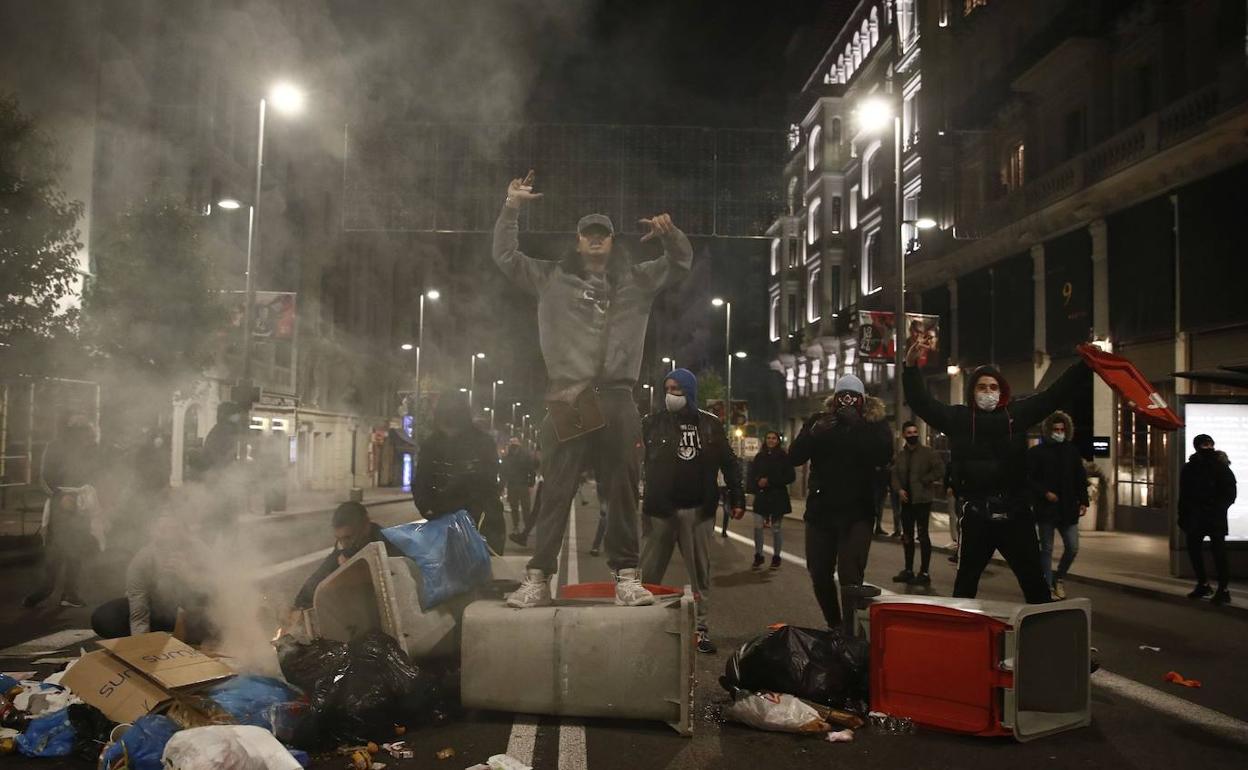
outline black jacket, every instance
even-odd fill
[[[888,464],[892,453],[891,434],[885,422],[867,420],[852,410],[842,409],[834,413],[822,412],[809,417],[789,449],[790,462],[796,467],[810,461],[805,520],[815,526],[829,526],[837,520],[873,519],[877,469]]]
[[[531,454],[521,448],[512,453],[509,449],[502,459],[500,476],[503,482],[508,488],[528,488],[534,486],[536,482],[537,463]]]
[[[336,543],[328,556],[307,579],[295,598],[294,605],[295,609],[306,609],[313,606],[314,593],[319,585],[340,566],[340,559],[345,560],[354,556],[363,546],[373,542],[384,542],[388,556],[396,557],[404,554],[387,541],[382,534],[382,528],[374,522],[370,522],[369,536],[367,541],[355,547],[343,549]]]
[[[421,447],[412,486],[412,494],[417,509],[427,518],[433,518],[465,509],[475,518],[493,506],[500,506],[498,477],[499,463],[493,439],[474,426],[453,437],[438,428]]]
[[[995,368],[981,367],[970,375],[967,385],[967,403],[974,404],[973,387],[979,376],[989,375],[997,378],[1001,386],[1001,401],[993,412],[985,412],[973,406],[944,404],[932,397],[918,368],[908,366],[904,368],[903,383],[907,403],[915,413],[932,427],[948,436],[951,454],[951,482],[960,498],[999,496],[1025,509],[1027,492],[1026,435],[1029,427],[1038,423],[1071,397],[1076,388],[1089,380],[1090,370],[1081,360],[1064,372],[1052,386],[1046,390],[1016,401],[1010,399],[1009,385]]]
[[[672,496],[677,459],[676,452],[679,441],[679,423],[681,416],[664,410],[650,415],[643,421],[643,433],[645,445],[645,494],[642,511],[650,516],[669,517],[674,511]],[[714,415],[706,411],[697,410],[698,429],[702,452],[700,460],[704,482],[703,517],[713,517],[719,502],[717,476],[722,470],[732,508],[745,508],[745,499],[741,476],[736,456],[728,442],[722,422]]]
[[[1027,451],[1028,482],[1032,505],[1038,521],[1066,526],[1078,523],[1080,506],[1088,506],[1087,474],[1077,447],[1068,439],[1057,444],[1049,440],[1046,435],[1040,443]],[[1058,502],[1047,501],[1045,492],[1051,492],[1058,496]]]
[[[754,494],[754,513],[773,519],[779,518],[792,511],[791,502],[787,485],[794,482],[796,474],[787,452],[781,447],[770,449],[765,447],[750,462],[747,489]],[[769,480],[766,487],[760,488],[757,483],[762,478]]]
[[[1196,535],[1226,536],[1228,532],[1227,512],[1238,496],[1236,479],[1228,464],[1213,456],[1203,456],[1198,452],[1191,456],[1181,470],[1178,506],[1179,526],[1187,532]]]

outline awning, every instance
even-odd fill
[[[1217,369],[1209,369],[1180,372],[1174,372],[1173,376],[1205,383],[1248,388],[1248,367],[1244,367],[1243,372],[1227,367],[1221,367]]]

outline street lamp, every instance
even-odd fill
[[[891,121],[893,134],[893,216],[895,224],[894,241],[896,265],[895,313],[894,322],[894,361],[895,421],[899,432],[903,420],[904,398],[901,382],[905,359],[905,352],[903,348],[905,317],[905,257],[903,239],[902,166],[902,136],[901,117],[891,101],[882,97],[869,97],[860,103],[856,112],[860,130],[874,133],[883,133]]]
[[[748,354],[744,351],[738,351],[733,354],[738,359],[743,359],[747,358]]]
[[[468,405],[471,412],[473,404],[473,390],[475,386],[475,371],[477,360],[485,358],[485,353],[477,352],[470,357],[470,382],[468,388]]]
[[[732,390],[732,365],[733,355],[731,349],[731,302],[717,297],[711,300],[713,307],[725,307],[725,352],[727,361],[724,414],[726,423],[731,419]]]
[[[415,396],[416,412],[413,416],[413,425],[412,430],[414,436],[419,436],[418,427],[421,398],[421,360],[423,349],[424,306],[426,298],[432,301],[439,299],[441,293],[436,289],[428,289],[420,295],[418,303],[419,307],[418,316],[418,329],[416,351],[415,374]],[[409,350],[411,345],[404,345],[403,350]]]
[[[492,384],[492,392],[490,412],[490,429],[493,433],[495,426],[495,412],[497,392],[497,385],[505,384],[503,379],[497,379]]]
[[[676,362],[674,358],[665,356],[661,360],[664,364],[669,364],[670,366],[669,372],[674,370],[676,367]]]
[[[520,401],[514,401],[511,406],[511,421],[510,423],[513,435],[516,432],[516,408],[522,405]]]
[[[648,412],[654,412],[654,387],[650,384],[643,384],[642,386],[647,392]]]

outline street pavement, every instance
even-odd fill
[[[1068,583],[1068,594],[1092,599],[1094,642],[1104,669],[1093,676],[1093,725],[1022,745],[1007,739],[982,739],[922,730],[913,735],[887,735],[860,730],[852,744],[830,744],[813,738],[763,732],[721,720],[718,709],[728,701],[717,681],[732,650],[778,622],[817,627],[823,624],[804,569],[804,535],[801,521],[785,522],[786,560],[779,571],[752,571],[750,517],[731,526],[731,537],[713,537],[713,586],[710,623],[719,654],[698,656],[694,737],[682,738],[664,724],[638,722],[563,719],[468,710],[437,726],[413,726],[405,738],[417,752],[414,760],[383,759],[394,768],[465,767],[509,750],[541,769],[723,768],[856,766],[865,768],[1066,767],[1160,768],[1241,766],[1248,747],[1248,670],[1242,665],[1248,621],[1243,613],[1223,612],[1207,604],[1181,605],[1106,587]],[[259,559],[249,567],[261,609],[253,622],[268,631],[330,539],[327,513],[250,520],[240,525],[241,549]],[[0,649],[63,629],[89,628],[89,610],[24,610],[16,605],[35,574],[31,566],[0,571]],[[559,577],[560,584],[609,580],[605,557],[588,555],[599,512],[594,502],[575,506]],[[106,554],[84,574],[84,597],[91,605],[119,594],[124,562]],[[901,567],[901,547],[895,540],[874,541],[867,579],[888,589],[907,590],[888,581]],[[980,598],[1016,601],[1021,598],[1011,572],[994,564],[982,580]],[[372,506],[372,517],[384,526],[414,518],[413,506],[407,500]],[[939,551],[933,558],[931,594],[948,596],[955,569]],[[12,767],[83,767],[76,762],[5,757]],[[1184,688],[1162,681],[1170,669],[1205,683],[1201,689]],[[0,659],[0,670],[51,672],[55,667]],[[678,557],[674,559],[665,582],[679,586],[686,580]],[[313,768],[341,768],[340,758],[317,759]],[[433,753],[448,747],[456,750],[454,759],[438,762]]]

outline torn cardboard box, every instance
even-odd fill
[[[88,704],[97,708],[112,721],[128,723],[159,708],[178,694],[192,691],[201,686],[231,677],[235,672],[224,664],[163,632],[156,632],[120,639],[99,641],[104,650],[84,654],[66,673],[61,683]]]

